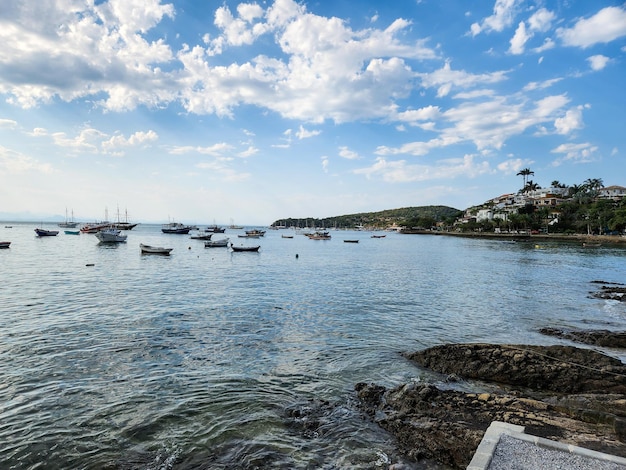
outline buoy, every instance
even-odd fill
[[[299,255],[297,254],[295,256],[297,260],[299,257]]]

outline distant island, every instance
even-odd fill
[[[324,218],[289,218],[277,220],[270,225],[275,228],[326,228],[380,230],[385,229],[417,226],[424,227],[431,227],[440,222],[451,224],[463,215],[463,211],[451,207],[441,206],[425,206],[390,209],[377,212],[368,212],[336,216]]]
[[[626,188],[621,186],[604,186],[601,179],[589,179],[578,185],[566,185],[554,180],[546,189],[541,187],[527,178],[535,173],[526,168],[517,173],[524,178],[524,187],[515,193],[504,194],[493,198],[480,205],[461,210],[442,205],[409,207],[373,212],[368,212],[321,218],[289,218],[277,220],[270,225],[274,228],[323,228],[377,230],[396,230],[406,233],[430,231],[476,234],[507,234],[518,233],[541,234],[626,236]]]

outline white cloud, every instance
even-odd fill
[[[583,19],[579,19],[573,27],[569,28],[559,28],[556,33],[564,45],[586,48],[598,43],[607,43],[626,35],[626,10],[621,7],[607,7],[602,9],[590,18]]]
[[[17,123],[15,120],[7,119],[0,119],[0,128],[5,128],[12,129],[17,127]]]
[[[597,71],[604,69],[607,64],[609,63],[610,59],[607,57],[603,55],[595,55],[588,57],[587,60],[589,63],[592,70]]]
[[[360,158],[357,152],[351,151],[348,147],[344,146],[340,146],[342,147],[339,147],[339,156],[345,159],[351,160],[355,160]]]
[[[516,158],[518,159],[510,159],[500,163],[497,165],[497,169],[503,173],[509,175],[518,173],[522,169],[530,166],[534,162],[531,160]]]
[[[440,97],[446,96],[450,91],[452,86],[465,89],[480,85],[491,84],[506,80],[506,71],[499,71],[482,74],[473,74],[463,71],[453,70],[449,61],[446,61],[443,67],[431,73],[418,73],[417,76],[421,78],[423,86],[427,88],[438,88],[437,96]]]
[[[557,134],[565,135],[570,133],[574,130],[581,129],[584,125],[582,117],[582,106],[578,106],[567,111],[564,116],[556,119],[554,124]]]
[[[549,11],[545,8],[541,8],[534,13],[528,20],[529,29],[534,32],[547,32],[551,27],[552,22],[556,17],[554,13]]]
[[[209,155],[217,157],[222,157],[225,153],[233,150],[233,146],[224,142],[222,142],[206,147],[182,146],[170,148],[169,152],[170,154],[179,155],[189,153],[197,153],[205,155]]]
[[[311,131],[307,130],[301,125],[296,133],[296,137],[301,140],[306,138],[310,138],[318,135],[321,134],[321,130],[313,130]]]
[[[564,156],[552,162],[553,166],[558,166],[565,162],[582,163],[588,163],[594,161],[596,158],[596,154],[598,147],[588,143],[574,144],[573,142],[560,145],[551,151],[551,153],[562,154]]]
[[[321,158],[322,164],[322,168],[324,172],[324,173],[328,173],[329,159],[327,156],[322,156]]]
[[[518,0],[496,0],[492,15],[483,19],[482,23],[475,23],[471,25],[471,32],[473,36],[475,36],[483,31],[488,32],[494,31],[499,32],[503,31],[507,27],[511,26],[517,13],[517,6]]]
[[[36,172],[45,174],[55,172],[54,168],[48,163],[42,163],[31,157],[9,149],[2,146],[0,146],[0,175],[12,175],[22,173]]]
[[[516,31],[513,37],[510,41],[510,45],[509,52],[512,54],[518,55],[524,52],[526,42],[532,37],[532,33],[527,33],[524,21],[520,22]]]
[[[368,179],[373,178],[380,178],[384,181],[390,183],[403,183],[441,179],[449,179],[464,176],[469,178],[473,178],[483,174],[493,173],[487,161],[476,162],[474,155],[466,155],[462,158],[442,160],[435,165],[408,164],[405,160],[389,161],[383,157],[378,157],[370,167],[362,168],[354,170],[353,173],[366,176]]]

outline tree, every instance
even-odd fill
[[[534,174],[535,173],[528,168],[525,168],[518,172],[516,176],[520,176],[520,174],[523,178],[523,188],[526,187],[527,181],[527,177]]]

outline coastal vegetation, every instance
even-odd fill
[[[420,227],[429,228],[434,226],[438,223],[443,223],[447,225],[452,225],[456,219],[462,215],[463,211],[451,207],[439,205],[440,206],[429,206],[409,207],[372,212],[359,213],[322,218],[306,218],[302,219],[294,218],[280,219],[271,224],[272,227],[293,227],[297,228],[316,227],[351,229],[363,227],[370,229],[385,229],[393,226],[400,227]]]
[[[616,186],[605,188],[602,179],[590,178],[579,184],[567,185],[555,180],[545,189],[529,178],[535,174],[531,169],[525,168],[517,173],[523,180],[523,186],[519,191],[494,198],[480,205],[469,207],[465,211],[442,205],[419,206],[343,215],[323,218],[288,218],[275,221],[272,227],[361,229],[375,230],[401,227],[407,230],[432,230],[466,232],[506,232],[523,230],[544,233],[614,235],[626,233],[626,188]]]
[[[568,186],[554,180],[548,188],[543,189],[527,177],[534,172],[526,169],[517,174],[524,177],[524,187],[509,200],[514,201],[510,204],[503,203],[497,198],[466,210],[464,220],[456,225],[456,229],[462,231],[505,231],[528,230],[546,233],[612,235],[623,234],[626,230],[626,188],[619,188],[620,195],[613,195],[604,188],[602,179],[587,179],[584,183]],[[477,217],[480,211],[486,212],[489,216]]]

